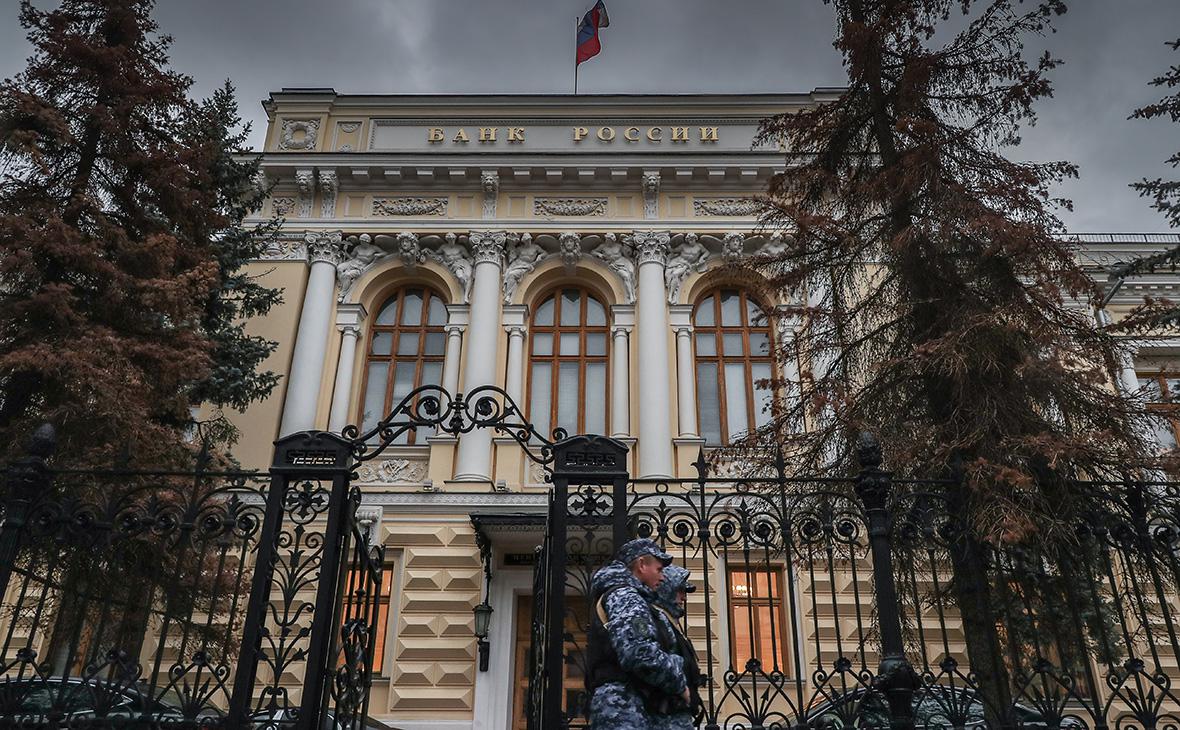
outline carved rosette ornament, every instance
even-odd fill
[[[313,150],[316,146],[320,121],[316,119],[300,119],[296,120],[288,119],[283,122],[279,144],[279,150]]]
[[[666,231],[635,231],[627,240],[633,247],[637,264],[641,266],[646,263],[657,263],[662,266],[666,265],[670,248],[671,234]]]
[[[336,171],[322,170],[319,173],[319,181],[322,197],[321,217],[326,218],[331,218],[335,216],[337,196],[339,189],[339,183]]]
[[[504,231],[490,231],[484,232],[474,231],[469,234],[469,248],[471,252],[474,265],[482,263],[493,263],[499,266],[503,266],[508,240],[508,234]]]
[[[313,170],[307,169],[296,171],[295,176],[296,187],[298,192],[298,217],[311,217],[311,212],[315,186],[315,179]]]
[[[565,232],[560,235],[558,240],[561,259],[563,264],[567,270],[572,271],[577,265],[582,255],[581,240],[580,234],[573,232]]]
[[[396,236],[398,256],[406,267],[412,268],[422,263],[426,260],[426,255],[423,251],[420,245],[418,236],[412,232],[401,232]]]
[[[745,236],[740,233],[733,232],[725,234],[722,243],[721,255],[724,261],[731,264],[738,263],[744,256],[744,250]]]
[[[335,267],[342,263],[345,257],[342,235],[341,231],[325,232],[308,231],[304,239],[309,263],[326,262],[331,264]]]
[[[658,194],[660,186],[660,176],[659,172],[644,172],[642,180],[642,188],[644,200],[644,219],[654,219],[658,218]]]
[[[494,219],[497,214],[497,201],[500,185],[499,172],[486,170],[481,172],[481,187],[483,191],[483,198],[482,215],[484,219]]]

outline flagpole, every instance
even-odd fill
[[[576,16],[575,21],[575,67],[574,90],[574,95],[577,95],[578,81],[578,74],[580,65],[577,59],[577,45],[581,19],[580,17]]]

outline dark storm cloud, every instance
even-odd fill
[[[235,80],[244,114],[255,122],[254,144],[258,144],[265,121],[258,102],[282,86],[330,86],[341,92],[571,92],[574,21],[592,3],[588,0],[159,0],[157,16],[163,29],[174,36],[173,65],[194,77],[197,92],[205,94],[227,77]],[[1041,123],[1027,133],[1019,155],[1039,159],[1069,159],[1081,165],[1082,180],[1066,183],[1060,193],[1075,200],[1076,211],[1063,216],[1072,231],[1150,231],[1163,229],[1163,221],[1126,184],[1136,178],[1172,174],[1161,161],[1180,147],[1180,128],[1165,122],[1126,121],[1131,109],[1160,95],[1145,83],[1180,58],[1162,44],[1180,35],[1180,0],[1074,0],[1057,33],[1043,42],[1067,63],[1056,75],[1057,97],[1041,106]],[[604,52],[582,68],[579,89],[583,93],[797,91],[843,83],[839,60],[831,46],[831,9],[817,0],[607,0],[612,24],[603,34]],[[0,0],[0,76],[19,71],[29,50],[16,21],[16,0]]]

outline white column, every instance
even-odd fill
[[[612,326],[610,404],[611,421],[610,426],[610,436],[617,438],[629,438],[631,434],[630,413],[630,376],[629,371],[630,357],[629,344],[630,334],[634,326],[634,306],[629,304],[611,306]]]
[[[511,325],[506,327],[508,338],[508,348],[505,389],[509,397],[518,407],[523,408],[523,377],[524,373],[523,354],[526,329],[519,325]]]
[[[678,413],[679,417],[679,435],[682,439],[699,437],[697,417],[697,406],[695,396],[695,379],[692,344],[692,325],[685,321],[674,321],[672,326],[676,334],[677,382]]]
[[[325,233],[309,232],[306,237],[307,253],[311,269],[305,291],[288,380],[280,432],[280,436],[315,428],[316,408],[323,376],[327,347],[331,326],[331,313],[336,287],[336,267],[343,259],[342,238],[341,232]]]
[[[1118,385],[1123,395],[1129,397],[1135,394],[1140,388],[1138,378],[1135,370],[1133,353],[1129,347],[1120,349],[1119,360]],[[1108,327],[1112,322],[1108,311],[1104,309],[1096,309],[1094,313],[1095,319],[1099,327]]]
[[[463,334],[468,324],[468,307],[464,305],[447,305],[448,322],[444,327],[447,336],[441,387],[453,396],[458,392]]]
[[[638,263],[637,324],[637,361],[639,365],[639,407],[638,464],[640,478],[665,478],[673,476],[674,465],[671,428],[670,386],[667,373],[672,367],[667,340],[669,328],[664,273],[670,242],[669,232],[637,231],[631,238]]]
[[[352,380],[355,367],[355,361],[361,327],[368,313],[362,304],[348,304],[337,306],[336,327],[342,333],[340,350],[329,420],[329,431],[339,433],[348,423],[348,414],[352,391]]]
[[[467,352],[463,365],[463,388],[465,395],[481,386],[493,384],[499,359],[498,351],[502,290],[501,281],[507,234],[502,232],[472,232],[468,238],[474,264],[470,297],[470,325],[468,335]],[[492,432],[485,428],[478,428],[460,437],[454,480],[463,481],[490,481]]]
[[[784,383],[780,396],[783,400],[784,410],[789,411],[797,406],[798,401],[802,398],[801,376],[795,340],[797,336],[800,324],[798,316],[788,312],[786,306],[778,307],[775,349],[779,357],[780,375]],[[792,432],[802,432],[801,418],[793,421],[790,425]]]

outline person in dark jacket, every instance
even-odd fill
[[[683,658],[675,652],[675,645],[656,626],[662,619],[653,612],[654,589],[661,583],[663,570],[673,560],[651,540],[639,539],[624,544],[611,562],[596,572],[591,581],[591,618],[587,641],[587,689],[590,694],[590,730],[653,730],[660,727],[649,709],[653,699],[682,696],[688,698]]]
[[[682,658],[689,695],[687,703],[682,697],[669,698],[663,712],[653,713],[654,726],[660,730],[690,730],[696,727],[703,712],[703,704],[699,691],[703,682],[696,651],[691,641],[682,628],[682,620],[686,612],[687,594],[694,592],[696,587],[689,582],[690,571],[680,566],[670,565],[663,571],[664,579],[655,590],[654,604],[660,616],[663,630],[671,635],[676,647],[676,653]]]

